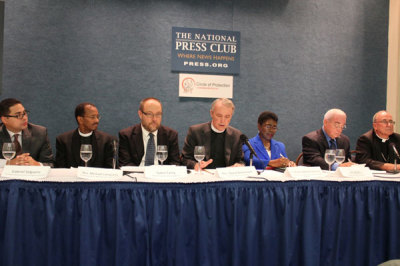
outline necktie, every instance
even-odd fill
[[[19,141],[18,140],[19,134],[14,134],[14,140],[13,142],[15,146],[16,151],[16,155],[18,155],[22,154],[22,149]]]
[[[336,145],[334,139],[330,139],[329,144],[330,142],[330,149],[334,149],[335,150],[336,149]]]
[[[150,133],[149,136],[150,137],[147,144],[146,153],[145,162],[145,166],[151,165],[155,165],[154,164],[155,148],[154,137],[153,133]]]

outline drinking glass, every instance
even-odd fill
[[[336,152],[336,159],[335,159],[337,163],[341,164],[342,163],[345,161],[345,150],[343,149],[337,149]]]
[[[194,153],[194,157],[196,161],[198,161],[199,164],[198,173],[202,172],[201,171],[200,163],[205,157],[205,147],[203,146],[195,146]]]
[[[156,154],[158,159],[161,163],[162,166],[163,164],[163,162],[167,159],[168,155],[168,150],[167,145],[157,145],[157,150]]]
[[[331,171],[331,165],[335,162],[336,156],[336,150],[331,149],[327,149],[325,152],[325,154],[324,158],[326,162],[329,166],[329,171]]]
[[[6,142],[8,143],[3,143],[2,150],[2,154],[5,159],[6,159],[6,164],[9,164],[11,159],[15,156],[16,152],[15,146],[14,143],[10,142]]]
[[[92,155],[92,145],[90,144],[82,144],[80,150],[80,155],[81,159],[85,162],[85,167],[87,167],[87,164],[90,159],[91,159]]]

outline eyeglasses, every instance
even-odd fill
[[[271,130],[278,130],[278,127],[277,126],[273,126],[269,124],[268,124],[264,126],[266,129]]]
[[[338,122],[334,122],[334,127],[337,128],[341,128],[343,130],[347,128],[347,125],[340,125],[342,124]]]
[[[4,117],[8,117],[13,118],[22,119],[30,113],[28,110],[26,110],[21,113],[17,113],[14,115],[3,115]]]
[[[375,123],[382,123],[386,125],[391,125],[389,124],[394,125],[395,125],[396,122],[392,120],[387,121],[389,120],[382,120],[380,121],[375,121]]]
[[[154,113],[147,113],[143,111],[140,111],[148,118],[154,118],[154,117],[158,118],[158,119],[162,117],[162,113],[152,114]]]
[[[95,115],[91,116],[83,116],[93,120],[97,118],[99,121],[101,118],[101,116],[99,115]]]

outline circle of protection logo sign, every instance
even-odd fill
[[[194,89],[195,86],[195,82],[193,78],[188,77],[182,80],[182,87],[185,93],[192,93]]]

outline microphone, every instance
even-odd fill
[[[245,144],[249,149],[251,154],[255,155],[260,161],[262,163],[263,167],[264,170],[266,168],[263,161],[260,159],[252,146],[249,141],[246,135],[244,134],[243,133],[240,137],[241,142]],[[251,159],[251,156],[250,157]]]
[[[396,156],[400,159],[400,156],[398,152],[394,143],[390,143],[390,145],[392,148]]]
[[[117,161],[117,154],[118,156],[117,149],[117,140],[114,139],[112,142],[113,154],[113,159],[112,163],[113,169],[116,169]]]
[[[242,143],[246,144],[246,145],[249,149],[252,154],[254,154],[258,159],[258,157],[254,149],[250,143],[246,135],[244,134],[243,133],[240,137],[240,138],[242,142]]]

